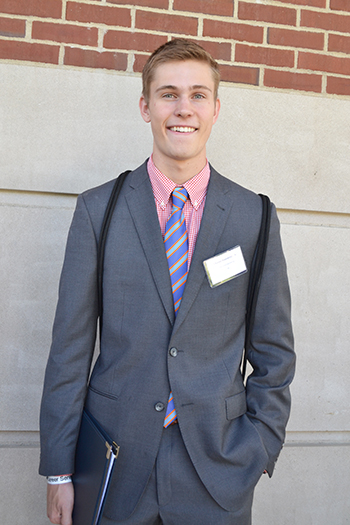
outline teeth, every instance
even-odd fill
[[[196,128],[188,127],[183,127],[176,126],[169,128],[173,131],[179,132],[182,133],[186,133],[193,132],[197,129]]]

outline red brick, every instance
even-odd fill
[[[327,80],[327,86],[326,91],[330,94],[334,94],[350,96],[350,79],[348,78],[332,77],[328,77]]]
[[[290,4],[300,5],[307,6],[325,8],[326,6],[326,0],[279,0],[279,2],[284,2]]]
[[[56,18],[61,18],[62,12],[62,0],[0,0],[0,12],[19,15],[34,16]]]
[[[168,9],[169,4],[168,0],[136,0],[135,2],[131,2],[131,0],[107,0],[107,3],[120,4],[130,4],[138,6],[149,7],[153,8]]]
[[[326,55],[300,52],[299,56],[298,65],[298,69],[307,69],[317,71],[326,72],[345,75],[350,75],[350,58],[341,57],[337,57]]]
[[[266,5],[240,2],[238,8],[238,18],[244,20],[264,21],[265,22],[296,26],[296,9],[286,8],[279,6]]]
[[[305,91],[310,91],[320,93],[322,89],[322,79],[321,75],[295,73],[286,71],[282,71],[266,69],[264,75],[264,85],[268,87],[272,87],[286,89],[291,89]]]
[[[346,37],[346,36],[334,34],[329,34],[328,47],[329,51],[346,53],[350,54],[350,37]]]
[[[0,36],[21,37],[25,36],[26,25],[24,20],[5,18],[0,18]]]
[[[3,59],[38,62],[47,63],[58,64],[59,48],[58,46],[45,45],[39,44],[34,44],[26,42],[14,41],[0,40],[0,58]]]
[[[32,39],[49,40],[58,42],[71,43],[86,45],[97,46],[98,42],[98,32],[97,28],[84,27],[65,24],[58,24],[45,22],[33,21],[32,32]]]
[[[214,20],[204,19],[203,28],[203,36],[216,37],[223,39],[226,39],[259,43],[263,43],[263,28],[246,24],[240,24]]]
[[[233,0],[174,0],[173,9],[175,10],[186,11],[216,15],[233,16]]]
[[[250,46],[242,44],[237,44],[235,52],[235,62],[244,62],[253,64],[256,63],[279,67],[294,67],[294,51],[262,47]]]
[[[268,43],[274,45],[315,49],[320,50],[324,49],[324,34],[322,33],[303,31],[290,30],[277,28],[268,28]]]
[[[220,64],[219,67],[221,75],[221,80],[229,82],[246,84],[257,85],[259,84],[259,69],[239,66],[223,65]]]
[[[188,39],[194,41],[201,46],[217,60],[224,60],[231,61],[231,43],[219,42],[213,42],[200,40]]]
[[[331,0],[330,4],[330,8],[333,10],[338,10],[350,12],[350,5],[349,0]]]
[[[135,57],[133,67],[133,71],[136,72],[142,72],[144,66],[149,57],[149,55],[145,55],[135,54]]]
[[[74,66],[92,68],[100,68],[114,70],[120,70],[125,71],[127,67],[127,54],[121,53],[105,52],[101,52],[76,48],[66,47],[65,49],[64,64]]]
[[[179,15],[172,15],[141,11],[136,11],[136,27],[140,29],[153,30],[172,33],[182,33],[186,35],[197,35],[198,19]]]
[[[155,35],[147,33],[140,33],[121,31],[109,31],[105,34],[104,41],[104,47],[108,49],[122,49],[151,52],[163,44],[167,42],[167,36]]]
[[[131,16],[130,9],[102,5],[98,5],[72,2],[67,2],[67,12],[66,16],[67,20],[89,23],[93,22],[105,24],[113,27],[113,25],[130,27],[131,23]]]
[[[324,30],[328,30],[344,32],[350,32],[350,16],[319,12],[302,10],[301,13],[301,26],[324,29]]]

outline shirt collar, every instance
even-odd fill
[[[158,202],[160,207],[164,210],[166,207],[170,198],[171,194],[176,187],[176,184],[162,173],[155,165],[152,156],[148,159],[147,168],[155,198]],[[187,191],[192,205],[197,211],[206,194],[210,176],[210,168],[207,160],[205,167],[197,174],[186,182],[183,186]]]

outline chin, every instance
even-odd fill
[[[192,152],[184,151],[177,151],[172,153],[171,157],[177,160],[189,160],[196,157],[197,155]]]

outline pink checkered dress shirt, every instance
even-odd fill
[[[188,237],[189,246],[188,267],[190,265],[203,213],[208,185],[210,176],[210,169],[208,161],[205,166],[199,173],[182,185],[187,189],[189,197],[184,206],[184,213]],[[159,171],[155,165],[151,156],[148,161],[147,168],[155,200],[160,226],[163,238],[167,220],[171,214],[172,208],[171,194],[176,187],[175,183]]]

